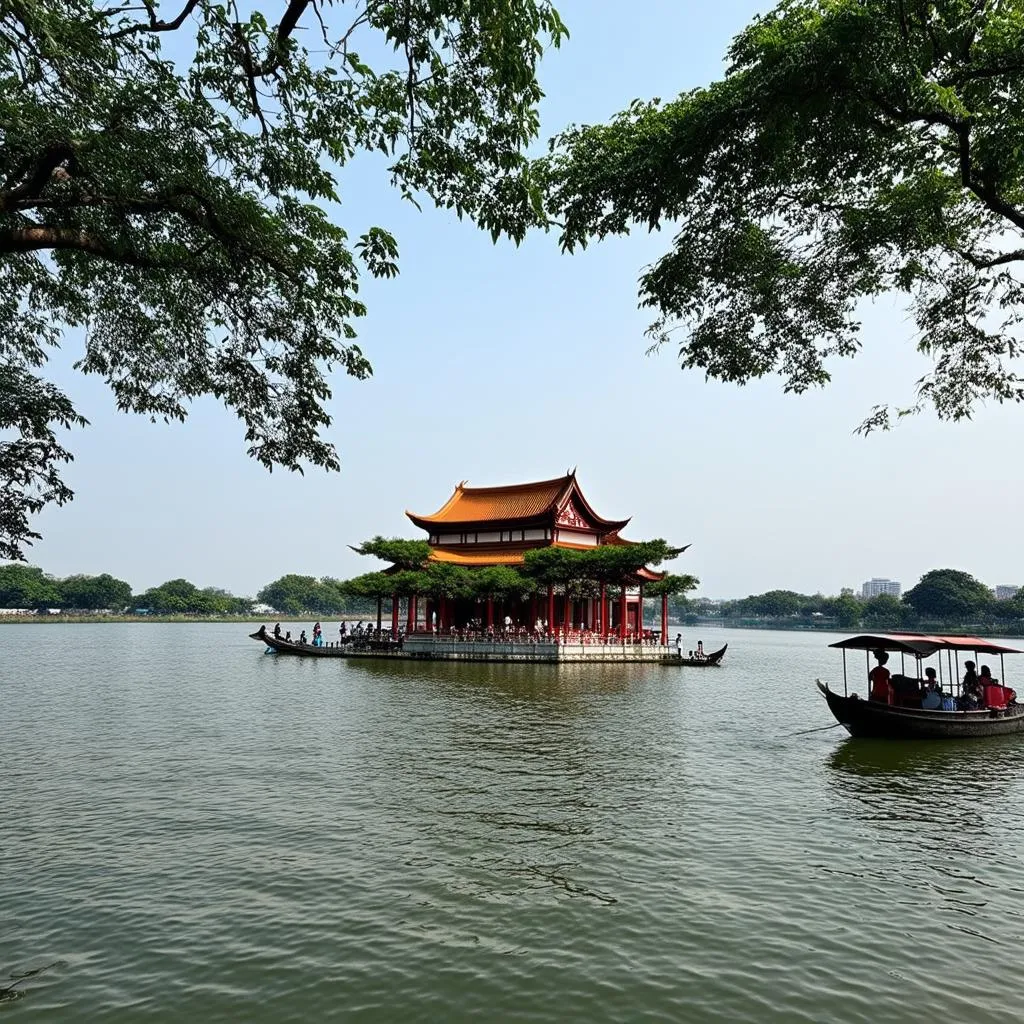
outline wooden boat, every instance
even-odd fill
[[[947,657],[949,668],[947,693],[959,688],[959,660],[954,674],[953,655],[958,652],[973,652],[976,658],[986,655],[1000,657],[1000,679],[1002,675],[1003,654],[1023,652],[974,637],[945,637],[914,634],[890,634],[886,635],[861,635],[830,645],[844,651],[844,692],[840,694],[818,679],[817,686],[834,717],[852,736],[886,739],[961,739],[980,738],[1024,732],[1024,705],[1016,703],[1015,698],[1005,705],[997,704],[977,710],[926,710],[905,700],[899,704],[891,704],[849,693],[846,672],[846,651],[851,650],[898,652],[905,669],[907,655],[913,656],[916,676],[901,675],[892,679],[920,680],[924,660],[936,654],[941,669],[943,652]]]
[[[384,653],[400,650],[401,643],[388,638],[371,640],[350,637],[345,644],[337,642],[332,645],[326,643],[322,646],[316,646],[308,643],[304,644],[294,640],[288,641],[267,631],[266,626],[261,626],[260,630],[248,636],[252,639],[264,643],[277,653],[309,657],[348,657],[369,652]]]
[[[716,651],[707,654],[701,659],[685,657],[680,657],[680,663],[685,666],[702,667],[715,667],[719,666],[728,646],[727,642],[725,645]]]

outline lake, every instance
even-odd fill
[[[705,649],[731,644],[721,670],[649,665],[517,665],[311,660],[265,655],[245,625],[105,624],[0,626],[0,990],[25,971],[38,970],[0,1000],[0,1018],[12,1021],[500,1021],[1003,1022],[1024,1015],[1024,985],[1017,965],[1024,935],[1024,747],[1019,736],[961,745],[851,741],[832,721],[813,680],[841,681],[841,661],[825,634],[702,630]],[[1024,688],[1008,657],[1008,684]]]

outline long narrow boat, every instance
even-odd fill
[[[846,672],[846,651],[853,650],[895,652],[900,654],[903,670],[900,679],[920,680],[924,661],[935,654],[941,670],[943,652],[947,655],[949,692],[959,687],[959,660],[954,675],[953,654],[960,652],[973,652],[976,658],[986,655],[999,658],[1001,677],[1003,654],[1023,652],[976,637],[944,637],[915,634],[858,635],[831,645],[844,653],[844,693],[836,692],[818,679],[817,686],[834,717],[852,736],[891,739],[961,739],[980,738],[1024,732],[1024,705],[1017,704],[1015,698],[1005,704],[996,704],[976,710],[929,710],[909,703],[891,704],[849,693]],[[914,676],[905,673],[907,656],[913,657]]]
[[[369,653],[380,654],[392,653],[400,649],[401,643],[388,638],[377,640],[351,638],[345,643],[326,644],[322,646],[286,640],[267,631],[266,626],[262,626],[256,633],[249,634],[250,638],[264,643],[271,649],[278,653],[308,657],[322,657],[335,658],[365,655]]]
[[[719,667],[728,646],[728,642],[718,650],[707,654],[701,659],[685,657],[680,659],[681,665],[696,667]]]

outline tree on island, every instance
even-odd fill
[[[360,276],[390,277],[398,273],[396,240],[387,230],[351,216],[352,236],[323,209],[343,196],[340,173],[356,156],[381,153],[398,194],[415,203],[418,195],[517,241],[542,218],[540,195],[523,152],[538,131],[537,63],[547,43],[558,46],[566,30],[548,1],[407,0],[400,4],[331,5],[323,0],[290,0],[266,13],[207,0],[182,0],[167,13],[155,2],[115,5],[86,0],[26,0],[0,8],[0,124],[0,311],[4,355],[0,384],[0,557],[18,559],[34,537],[28,518],[47,504],[72,498],[59,469],[71,456],[59,431],[86,423],[67,397],[38,373],[67,327],[86,328],[86,347],[76,367],[106,379],[121,410],[166,420],[184,420],[193,399],[212,395],[240,416],[250,455],[266,466],[300,470],[304,463],[337,470],[338,455],[321,433],[330,423],[328,374],[337,367],[359,379],[372,372],[355,339],[354,321],[366,313],[357,295]]]
[[[552,153],[537,168],[547,181],[548,205],[568,251],[637,226],[673,231],[672,247],[640,276],[641,305],[654,311],[650,332],[655,348],[678,336],[680,363],[721,381],[742,383],[777,372],[794,393],[828,382],[835,357],[853,357],[860,349],[858,313],[860,302],[891,292],[905,296],[916,326],[918,348],[935,362],[899,415],[930,406],[944,419],[968,418],[978,400],[1022,401],[1024,385],[1016,367],[1024,294],[1019,272],[1024,262],[1024,7],[995,0],[788,0],[755,21],[732,42],[725,79],[684,93],[669,103],[636,101],[607,125],[573,127],[552,141]],[[892,410],[876,405],[860,429],[889,426]]]

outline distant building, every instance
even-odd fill
[[[1009,600],[1015,597],[1020,588],[1017,584],[1007,585],[996,585],[994,592],[996,600]]]
[[[861,596],[864,600],[884,594],[890,595],[899,598],[902,590],[900,582],[884,578],[873,578],[863,584],[861,590]]]

